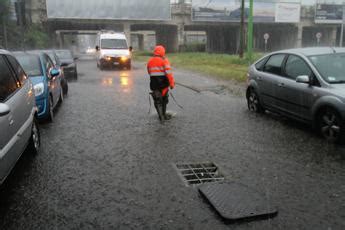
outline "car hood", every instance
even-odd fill
[[[35,85],[39,83],[43,83],[45,79],[45,77],[43,76],[36,76],[34,77],[30,77],[30,81],[31,81],[33,85]]]
[[[343,101],[345,101],[345,84],[332,84],[332,86],[333,90],[332,88],[333,93],[341,97],[342,97]]]
[[[125,56],[129,56],[130,54],[129,50],[127,49],[103,49],[99,52],[101,52],[101,56],[105,56],[104,55],[112,57]]]

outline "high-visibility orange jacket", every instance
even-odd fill
[[[166,77],[168,80],[168,85],[163,89],[162,90],[164,96],[168,91],[169,86],[174,89],[175,83],[172,71],[169,60],[165,57],[165,48],[162,46],[156,46],[154,50],[154,56],[148,61],[147,66],[147,70],[151,78],[158,78],[162,77],[162,78]]]

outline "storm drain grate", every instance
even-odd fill
[[[192,164],[176,164],[176,167],[178,171],[185,181],[190,185],[196,185],[205,183],[210,182],[215,182],[222,181],[225,179],[224,178],[219,171],[217,166],[213,163],[196,163]]]

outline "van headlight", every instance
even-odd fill
[[[126,62],[129,58],[128,56],[121,56],[121,60],[122,62]]]
[[[44,85],[43,83],[39,83],[39,84],[34,85],[34,88],[35,96],[39,96],[43,94],[44,92]]]
[[[111,61],[111,57],[109,56],[104,55],[102,58],[107,61]]]

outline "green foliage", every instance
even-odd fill
[[[1,24],[4,20],[6,20],[9,13],[9,0],[0,0],[0,20]]]
[[[47,48],[49,45],[49,37],[47,33],[40,27],[36,25],[31,25],[30,27],[26,29],[25,38],[25,43],[27,47],[31,48],[40,49]]]
[[[197,52],[189,52],[184,53],[175,53],[167,55],[170,61],[174,67],[179,67],[191,70],[205,74],[210,76],[215,77],[226,80],[234,80],[240,82],[244,82],[246,79],[246,75],[249,64],[249,61],[246,59],[240,59],[237,55],[217,54],[213,54]],[[134,59],[140,61],[147,61],[150,55],[146,52],[136,52],[134,55]],[[253,58],[256,60],[258,59],[263,55],[259,53],[255,53]]]

